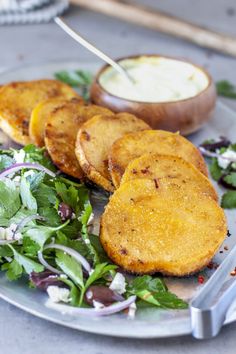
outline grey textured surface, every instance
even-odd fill
[[[228,325],[216,339],[200,342],[188,337],[158,340],[136,340],[118,339],[92,335],[68,329],[43,321],[25,313],[0,300],[0,353],[7,354],[39,354],[84,353],[88,354],[125,353],[193,353],[211,353],[218,354],[225,353],[230,354],[235,352],[236,339],[235,335],[236,324]],[[228,79],[236,84],[236,59],[217,54],[207,49],[202,49],[178,39],[171,38],[153,31],[129,24],[97,14],[79,9],[72,8],[66,15],[69,22],[78,30],[101,48],[114,57],[122,56],[135,53],[157,53],[175,55],[190,59],[208,69],[215,80]],[[0,27],[0,69],[48,61],[70,59],[78,59],[78,61],[94,61],[93,57],[84,49],[79,47],[52,23],[50,24],[22,26],[12,26]],[[236,0],[145,0],[135,1],[152,6],[202,25],[236,35]],[[230,100],[224,101],[236,110],[236,101]]]

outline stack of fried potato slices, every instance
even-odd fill
[[[109,257],[118,265],[130,272],[141,274],[160,272],[168,275],[181,276],[193,273],[206,266],[218,249],[224,239],[227,230],[224,212],[217,203],[218,198],[215,190],[208,178],[207,168],[203,158],[198,149],[189,141],[177,133],[151,129],[145,122],[131,114],[124,112],[115,114],[106,108],[86,103],[80,96],[67,85],[55,80],[37,80],[37,81],[11,83],[0,88],[0,127],[15,141],[23,145],[33,143],[40,147],[45,146],[55,165],[63,172],[79,180],[87,179],[108,191],[114,193],[105,209],[101,222],[100,240]]]
[[[126,134],[115,141],[109,152],[109,171],[114,185],[117,189],[109,201],[101,220],[100,240],[108,256],[118,265],[127,271],[138,274],[148,274],[159,272],[167,275],[180,276],[188,275],[198,271],[208,264],[217,251],[226,236],[227,228],[224,212],[217,203],[218,197],[214,188],[207,177],[207,167],[198,149],[190,142],[178,134],[157,130],[143,130]]]

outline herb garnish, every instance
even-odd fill
[[[236,99],[236,88],[233,84],[226,80],[221,80],[216,83],[216,87],[218,95],[225,97],[232,98],[232,99]]]
[[[209,169],[212,178],[220,185],[228,190],[223,195],[221,201],[221,206],[226,209],[231,209],[236,208],[236,144],[231,143],[227,138],[221,137],[219,141],[216,141],[213,139],[206,141],[200,145],[200,150],[204,153],[205,149],[205,154],[210,161]],[[211,157],[211,154],[216,156]]]
[[[55,78],[73,87],[78,89],[79,93],[86,100],[90,99],[89,98],[89,89],[92,82],[93,77],[91,73],[87,71],[81,70],[77,70],[73,72],[63,71],[62,71],[55,73]]]

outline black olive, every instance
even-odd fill
[[[62,201],[59,205],[58,210],[58,214],[61,218],[63,222],[64,221],[72,218],[73,211],[71,207],[65,203],[63,202]]]
[[[109,288],[105,286],[98,286],[94,285],[94,286],[89,287],[85,294],[85,300],[89,305],[93,306],[93,301],[96,301],[103,304],[104,306],[108,306],[115,302],[119,301],[123,301],[124,299],[121,295],[115,292]]]

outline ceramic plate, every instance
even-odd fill
[[[29,289],[25,281],[11,282],[7,281],[3,273],[0,273],[0,297],[12,304],[34,315],[59,324],[76,329],[94,333],[113,336],[139,338],[157,338],[191,334],[189,310],[171,310],[147,309],[138,311],[135,319],[127,319],[124,314],[119,314],[108,317],[98,318],[88,318],[81,316],[66,315],[46,307],[47,294],[34,289]],[[10,81],[29,80],[52,77],[56,71],[63,70],[86,69],[95,72],[98,68],[100,64],[92,63],[66,62],[55,62],[36,66],[30,66],[18,68],[1,74],[0,84],[5,83]],[[235,141],[236,121],[236,112],[233,111],[219,101],[213,118],[204,128],[189,137],[191,141],[197,145],[207,138],[217,138],[223,135]],[[184,299],[189,300],[195,295],[201,286],[198,283],[197,276],[179,279],[169,278],[165,279],[169,289]],[[214,262],[221,263],[235,243],[235,239],[236,235],[235,231],[236,227],[235,211],[226,211],[231,237],[227,237],[221,248],[223,252],[216,255]],[[236,320],[236,301],[231,307],[227,315],[226,324]],[[0,138],[2,143],[7,147],[12,146],[12,142],[1,132]],[[211,276],[212,270],[205,270],[207,276]],[[223,192],[216,186],[220,195]],[[228,246],[228,251],[223,250],[226,245]]]

